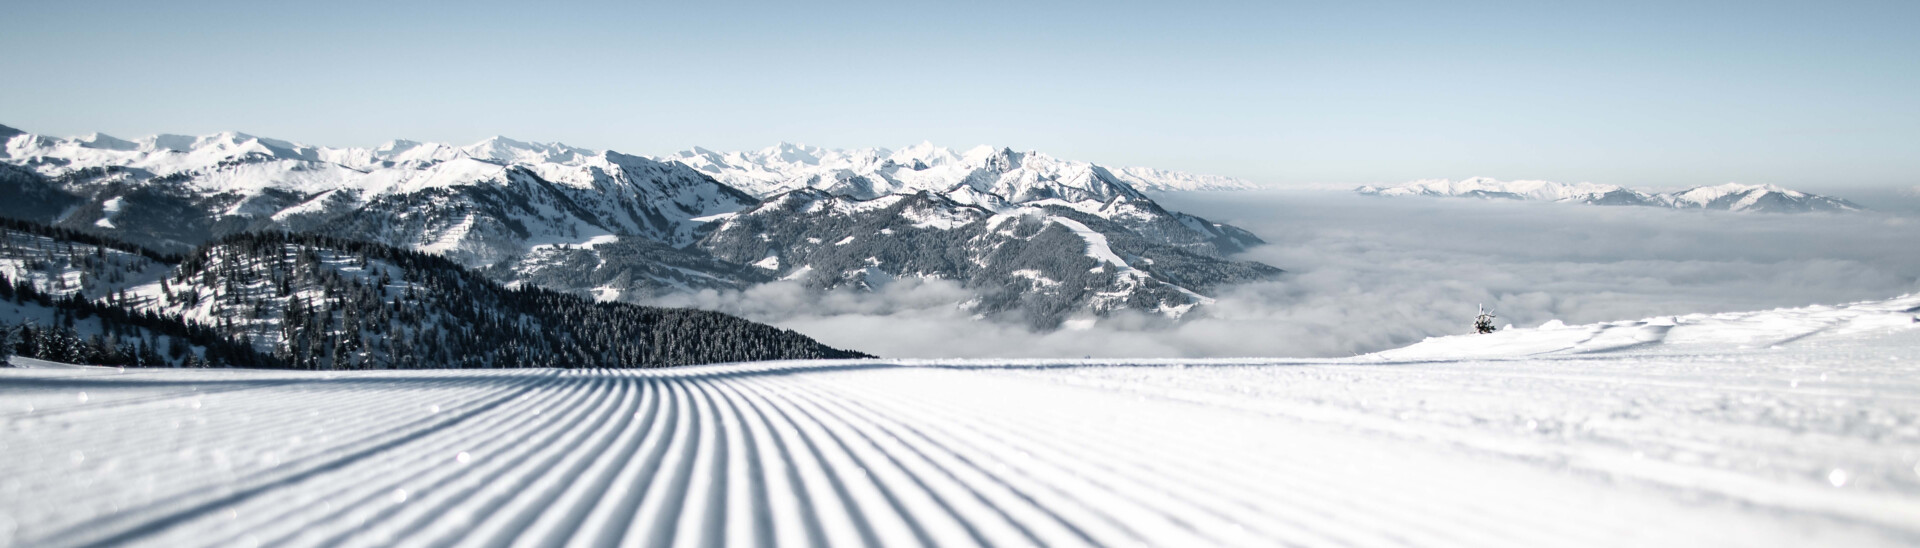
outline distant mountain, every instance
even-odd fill
[[[1008,186],[1050,183],[1083,190],[1105,182],[1117,182],[1139,191],[1251,190],[1258,186],[1248,181],[1220,176],[1191,174],[1143,167],[1111,168],[1084,162],[1062,160],[1036,151],[1021,152],[983,145],[960,152],[926,143],[895,149],[876,148],[843,150],[784,143],[756,151],[717,152],[698,147],[667,156],[663,160],[681,162],[736,188],[764,197],[802,188],[811,188],[866,200],[883,195],[923,191],[946,192],[963,185],[982,186],[976,175],[983,170],[996,171]],[[1002,195],[1015,201],[1025,201],[1017,192]]]
[[[1861,211],[1863,207],[1840,198],[1805,193],[1770,185],[1747,185],[1734,183],[1697,187],[1680,192],[1660,195],[1663,200],[1670,200],[1671,207],[1686,209],[1691,208],[1735,211],[1778,212],[1792,213],[1818,211]]]
[[[536,288],[507,289],[445,258],[372,243],[273,232],[232,235],[181,257],[171,257],[42,225],[9,221],[0,226],[0,278],[12,281],[10,293],[43,295],[70,309],[85,304],[93,315],[122,317],[90,329],[105,348],[152,348],[174,346],[173,342],[125,327],[130,318],[158,318],[227,347],[198,345],[226,351],[210,357],[198,349],[197,363],[318,369],[473,367],[643,367],[738,361],[862,357],[859,353],[832,349],[795,333],[713,312],[606,303]],[[73,323],[74,313],[48,313],[48,302],[0,308],[0,321],[46,328]],[[181,365],[185,356],[176,353],[169,359],[144,365]],[[49,359],[72,359],[65,354],[41,355]],[[79,360],[103,363],[97,355]]]
[[[1442,179],[1422,180],[1388,187],[1362,186],[1355,190],[1362,194],[1384,196],[1421,196],[1535,200],[1600,205],[1622,205],[1757,212],[1793,213],[1821,211],[1857,211],[1864,208],[1843,199],[1800,192],[1771,185],[1748,185],[1735,183],[1698,187],[1679,192],[1659,193],[1603,184],[1587,183],[1563,183],[1537,180],[1501,181],[1488,178],[1472,178],[1460,181]]]
[[[1262,242],[1244,230],[1164,209],[1140,188],[1205,188],[1232,180],[1137,168],[1119,170],[1027,152],[982,147],[961,154],[926,144],[897,151],[833,151],[787,144],[755,153],[715,153],[698,149],[663,160],[497,136],[466,147],[396,140],[373,148],[325,148],[231,132],[201,136],[157,135],[130,141],[100,134],[59,139],[24,133],[7,138],[0,159],[0,190],[18,198],[0,203],[0,214],[113,237],[177,254],[232,234],[282,230],[375,242],[448,258],[504,284],[537,286],[604,300],[640,301],[675,292],[739,289],[805,272],[808,284],[818,287],[873,287],[867,276],[941,278],[996,292],[1034,283],[1034,271],[1049,282],[1045,304],[1026,297],[1017,305],[986,299],[963,304],[985,315],[1021,308],[1034,326],[1049,327],[1071,314],[1139,310],[1178,318],[1205,299],[1208,288],[1279,272],[1275,268],[1225,258]],[[998,227],[1007,218],[1082,219],[1050,223],[1077,237],[1059,239],[1046,230],[990,235],[979,227],[892,239],[890,252],[851,257],[866,246],[817,249],[807,237],[834,243],[855,236],[875,240],[867,227],[923,225],[925,215]],[[1125,283],[1033,268],[1000,268],[1014,249],[1041,249],[1060,256],[1104,257],[1100,248],[1118,246],[1114,273],[1128,271]],[[903,255],[968,257],[968,261],[933,263],[900,261]],[[819,207],[789,212],[790,196]],[[760,222],[777,211],[786,216],[777,222]]]
[[[1239,191],[1258,190],[1261,186],[1248,180],[1216,175],[1196,174],[1136,166],[1121,168],[1113,172],[1139,190],[1151,192],[1198,191]]]

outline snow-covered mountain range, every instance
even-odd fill
[[[464,146],[396,140],[373,148],[325,148],[231,132],[200,136],[156,135],[130,141],[98,134],[68,139],[40,135],[0,129],[0,189],[17,198],[0,204],[0,214],[106,235],[171,252],[183,252],[222,235],[261,230],[313,232],[442,255],[508,284],[528,283],[609,300],[641,300],[669,292],[737,288],[785,277],[816,287],[875,287],[902,277],[947,279],[996,293],[965,304],[984,316],[1018,311],[1036,326],[1049,327],[1074,314],[1137,310],[1177,317],[1206,300],[1205,292],[1215,285],[1273,275],[1277,268],[1225,258],[1260,241],[1245,231],[1162,208],[1140,189],[1230,188],[1233,180],[1138,168],[1117,170],[1033,153],[981,147],[961,154],[926,144],[899,150],[835,151],[787,144],[755,153],[687,152],[660,159],[499,137]]]
[[[1821,211],[1856,211],[1864,208],[1843,199],[1801,192],[1770,185],[1754,185],[1735,183],[1697,187],[1678,192],[1657,192],[1596,183],[1565,183],[1536,180],[1502,181],[1481,176],[1458,181],[1443,179],[1420,180],[1393,186],[1362,186],[1355,190],[1361,194],[1385,196],[1419,196],[1517,199],[1604,205],[1626,205],[1735,211],[1791,213]]]
[[[1254,183],[1230,177],[1192,174],[1143,167],[1111,168],[1086,162],[1062,160],[1036,151],[1016,152],[1006,147],[979,146],[961,152],[924,142],[899,149],[872,148],[844,150],[785,143],[754,151],[718,152],[697,147],[661,158],[689,165],[726,184],[763,197],[801,188],[813,188],[839,195],[868,199],[884,195],[920,191],[946,192],[964,186],[977,188],[1001,186],[1000,195],[1019,201],[1037,184],[1048,183],[1086,190],[1115,183],[1148,192],[1181,191],[1249,190],[1257,188]],[[1001,174],[988,181],[975,176],[982,170]]]

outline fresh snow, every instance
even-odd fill
[[[777,271],[780,269],[781,261],[777,255],[771,253],[762,259],[751,264],[752,266],[763,269]]]
[[[639,370],[455,370],[399,372],[303,372],[60,367],[20,359],[0,379],[0,544],[37,546],[392,545],[992,545],[1909,546],[1920,540],[1920,354],[1920,297],[1871,303],[1532,330],[1431,341],[1403,352],[1333,360],[891,360],[780,362]],[[1672,322],[1660,345],[1611,345],[1585,354],[1554,331],[1632,332]],[[1475,340],[1495,350],[1462,356]]]
[[[1119,255],[1113,252],[1109,246],[1105,235],[1093,230],[1082,223],[1068,218],[1056,216],[1050,216],[1048,220],[1067,228],[1086,242],[1086,254],[1090,257],[1102,262],[1112,264],[1124,272],[1134,270]]]
[[[1624,349],[1687,348],[1703,345],[1729,345],[1742,349],[1768,349],[1820,334],[1847,334],[1913,327],[1920,321],[1920,295],[1910,295],[1890,300],[1861,302],[1840,306],[1818,306],[1750,312],[1670,316],[1574,326],[1553,319],[1536,328],[1508,329],[1485,335],[1474,334],[1429,338],[1418,344],[1370,355],[1382,359],[1444,359],[1514,357],[1612,352]]]

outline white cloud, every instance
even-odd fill
[[[1337,192],[1275,192],[1182,195],[1170,199],[1174,208],[1243,226],[1270,242],[1245,256],[1290,270],[1278,280],[1221,288],[1207,316],[1171,327],[1127,315],[1104,319],[1091,330],[1036,333],[1018,325],[974,320],[954,305],[968,296],[956,283],[904,281],[877,293],[811,292],[790,283],[767,284],[744,292],[681,295],[660,303],[727,311],[800,331],[832,344],[891,357],[1019,357],[1340,356],[1398,347],[1429,336],[1464,332],[1480,303],[1500,311],[1501,321],[1530,327],[1552,319],[1581,323],[1674,314],[1746,310],[1884,298],[1920,289],[1920,255],[1910,249],[1920,238],[1920,223],[1895,215],[1768,215],[1470,200],[1368,198]]]

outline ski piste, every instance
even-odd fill
[[[643,370],[454,370],[387,372],[115,369],[18,360],[0,373],[0,517],[0,541],[22,546],[407,545],[936,545],[1908,546],[1920,539],[1920,442],[1911,429],[1920,419],[1920,296],[1892,300],[1732,314],[1673,316],[1578,326],[1554,325],[1436,338],[1399,350],[1345,359],[1147,360],[873,360],[771,362]]]

